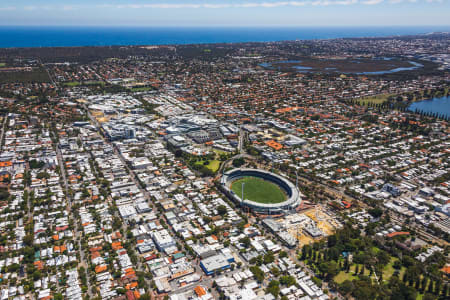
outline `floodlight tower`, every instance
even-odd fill
[[[244,190],[245,182],[242,182],[241,187],[241,200],[243,203],[244,199]]]

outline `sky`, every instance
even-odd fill
[[[422,26],[426,25],[437,26],[450,26],[450,0],[298,0],[294,1],[272,0],[116,0],[0,0],[0,25],[71,26]]]

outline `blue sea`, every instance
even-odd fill
[[[402,35],[424,34],[434,32],[450,32],[450,26],[439,27],[435,26],[425,27],[58,27],[0,26],[0,47],[45,47],[68,46],[99,46],[122,45],[151,45],[174,44],[221,43],[246,42],[262,42],[292,40],[304,40],[361,37],[378,37]]]

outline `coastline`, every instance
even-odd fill
[[[117,27],[69,26],[63,27],[41,26],[0,26],[0,35],[2,39],[0,43],[0,48],[22,48],[111,46],[173,45],[236,43],[292,41],[299,40],[317,40],[350,38],[373,38],[423,35],[433,33],[441,33],[450,32],[450,26],[405,26],[383,27],[378,26],[358,27],[233,27],[131,27],[121,28]]]

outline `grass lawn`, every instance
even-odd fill
[[[82,83],[82,82],[73,81],[71,82],[65,82],[64,81],[63,86],[74,87],[82,85],[87,86],[100,85],[104,86],[105,83],[101,81],[87,81]]]
[[[391,95],[389,94],[384,94],[375,96],[371,97],[368,97],[356,100],[358,101],[360,105],[367,105],[370,103],[376,104],[380,104],[388,100],[386,99]]]
[[[212,160],[205,166],[213,172],[217,172],[220,166],[221,162],[218,160]],[[204,163],[204,161],[198,161],[194,164],[199,165],[203,165]]]
[[[217,172],[218,168],[219,170],[220,165],[220,161],[218,160],[211,160],[208,165],[207,167],[213,171],[213,172]]]
[[[344,271],[339,272],[338,275],[335,276],[334,281],[340,284],[346,280],[350,280],[351,281],[355,279],[358,279],[359,272],[356,274],[354,272],[356,268],[356,265],[352,265],[350,268],[350,271],[347,273]],[[371,271],[366,268],[365,267],[364,274],[364,275],[369,276],[370,272]],[[359,266],[359,270],[360,271],[362,266],[360,264]]]
[[[391,260],[388,265],[386,265],[383,271],[383,279],[387,280],[388,279],[392,276],[395,271],[394,267],[393,266],[394,262],[398,260],[398,258],[394,257],[392,257]],[[402,267],[400,270],[399,274],[399,278],[403,278],[403,274],[405,271],[405,267]]]
[[[345,280],[349,280],[351,281],[358,278],[358,276],[354,273],[356,266],[357,265],[352,265],[350,268],[350,272],[346,273],[345,271],[338,272],[340,273],[334,277],[334,281],[339,284],[345,281]],[[392,257],[390,262],[384,267],[383,272],[383,280],[386,281],[394,274],[395,270],[393,266],[394,262],[398,260],[398,258],[394,257]],[[401,267],[399,274],[399,278],[402,278],[405,271],[405,267]],[[364,275],[365,275],[369,276],[370,272],[371,271],[366,268],[365,269]],[[361,264],[358,269],[361,270]],[[373,274],[371,278],[375,278]],[[379,251],[378,247],[377,250]]]
[[[73,87],[81,85],[80,84],[80,82],[72,81],[74,82],[67,82],[63,83],[63,86]]]
[[[105,84],[105,82],[101,81],[87,81],[83,83],[85,84],[83,85],[88,85],[86,86],[93,85],[99,85],[104,86]]]
[[[226,154],[230,154],[227,152],[222,150],[216,149],[212,149],[212,151],[216,153],[217,155]]]
[[[374,253],[377,254],[380,250],[378,247],[374,246],[371,248]]]
[[[132,88],[131,91],[134,92],[141,92],[150,91],[154,89],[150,87],[139,87],[137,88]]]
[[[358,278],[358,276],[357,276],[352,273],[351,272],[347,273],[343,271],[342,270],[339,274],[334,277],[334,281],[339,284],[340,284],[346,280],[350,280],[351,281]]]
[[[245,182],[244,191],[244,198],[249,200],[261,203],[278,203],[282,202],[286,200],[286,196],[283,190],[275,184],[265,180],[259,178],[251,177],[244,177],[239,179],[232,183],[231,189],[241,198],[242,192],[242,183]]]

